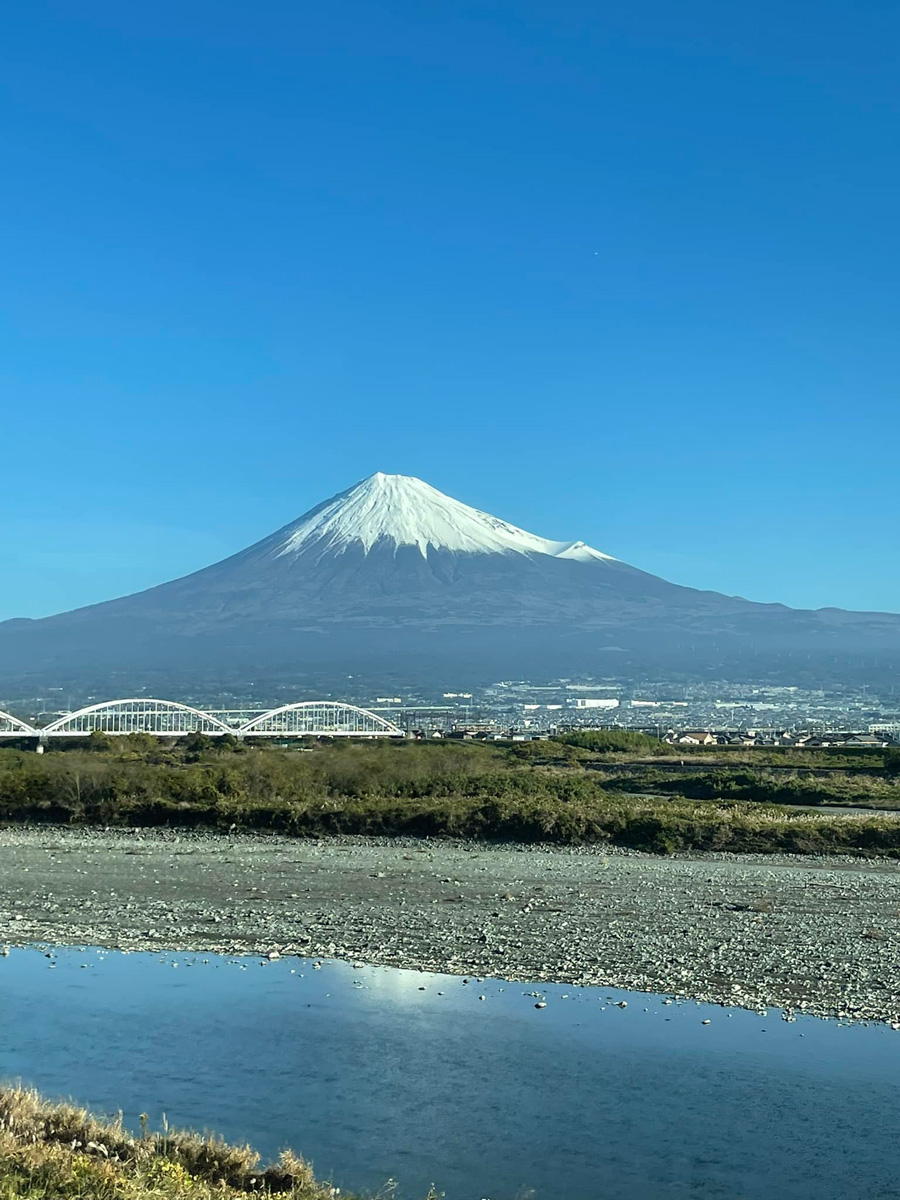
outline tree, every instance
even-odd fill
[[[144,731],[137,731],[127,735],[127,737],[120,739],[124,743],[127,750],[137,755],[142,756],[152,751],[157,749],[159,744],[157,738],[153,735]]]
[[[195,732],[188,735],[184,740],[183,744],[186,757],[195,759],[204,753],[212,749],[214,744],[213,739],[206,735],[200,732]]]

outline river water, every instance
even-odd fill
[[[177,1126],[214,1130],[232,1141],[249,1141],[269,1159],[288,1144],[313,1161],[317,1173],[343,1188],[373,1191],[393,1177],[403,1200],[418,1200],[433,1181],[452,1200],[514,1200],[533,1191],[537,1200],[825,1200],[900,1197],[900,1149],[896,1137],[900,1032],[802,1018],[788,1024],[773,1010],[767,1016],[612,990],[514,984],[326,962],[317,970],[312,962],[64,950],[15,949],[0,961],[0,1078],[31,1083],[49,1097],[71,1096],[99,1113],[124,1109],[127,1124],[137,1128],[141,1111]]]

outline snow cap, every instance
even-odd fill
[[[315,547],[322,553],[339,551],[360,543],[366,554],[383,539],[398,546],[416,546],[426,559],[429,547],[462,553],[538,554],[581,561],[609,561],[610,557],[580,542],[560,542],[544,539],[455,500],[415,477],[377,472],[309,511],[285,531],[285,539],[276,552],[278,556],[299,554]]]

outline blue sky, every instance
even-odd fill
[[[705,3],[400,2],[116,3],[31,1],[6,13],[0,58],[3,183],[0,200],[0,436],[4,513],[0,528],[0,617],[43,614],[136,590],[203,566],[251,542],[374,470],[417,474],[448,493],[550,538],[575,538],[682,583],[799,605],[900,609],[896,548],[900,398],[898,5],[883,2]]]

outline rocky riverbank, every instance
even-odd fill
[[[0,943],[90,944],[116,948],[298,954],[518,980],[596,984],[667,993],[721,1003],[900,1024],[900,868],[895,862],[774,856],[667,858],[595,848],[502,845],[412,840],[344,838],[324,841],[169,832],[80,830],[30,827],[0,829]]]

